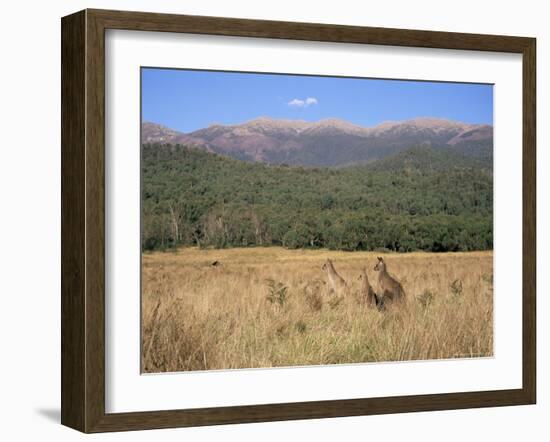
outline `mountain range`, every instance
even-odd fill
[[[217,124],[188,133],[180,132],[152,122],[143,122],[141,137],[143,144],[177,144],[198,147],[211,152],[250,162],[329,167],[371,163],[417,146],[428,147],[450,154],[450,158],[464,158],[491,167],[493,155],[493,126],[484,124],[472,124],[436,118],[419,118],[410,120],[385,122],[373,127],[362,127],[340,119],[328,119],[312,122],[261,117],[241,124],[231,125]]]

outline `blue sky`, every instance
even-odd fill
[[[155,122],[187,133],[214,124],[236,124],[262,116],[311,121],[316,121],[326,118],[339,118],[367,127],[389,120],[402,120],[420,117],[437,117],[472,123],[482,123],[493,124],[493,85],[346,78],[202,71],[151,68],[142,68],[142,121]]]

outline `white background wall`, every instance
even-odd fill
[[[21,0],[3,4],[1,33],[0,102],[0,182],[1,214],[0,295],[0,343],[0,434],[3,440],[83,440],[83,435],[59,425],[60,389],[60,34],[60,17],[86,7],[359,25],[532,36],[538,38],[538,245],[538,356],[539,360],[538,405],[532,406],[289,422],[110,434],[94,436],[96,440],[219,440],[231,441],[328,440],[347,438],[436,441],[489,440],[549,440],[550,386],[548,379],[550,352],[548,342],[550,327],[543,317],[549,305],[545,297],[550,288],[548,268],[550,236],[543,226],[550,221],[550,202],[543,191],[549,187],[550,155],[543,149],[550,144],[550,129],[544,124],[550,120],[550,86],[545,78],[550,78],[550,31],[545,2],[528,0],[522,2],[465,0],[450,2],[422,0],[381,1],[377,2],[342,0],[335,2],[280,0],[273,2],[237,0],[139,1],[89,0],[35,2]]]

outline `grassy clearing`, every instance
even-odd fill
[[[144,372],[157,372],[265,367],[490,356],[493,350],[493,295],[492,290],[493,252],[434,254],[427,253],[385,254],[388,271],[400,280],[409,300],[405,305],[382,312],[366,307],[358,295],[360,270],[366,266],[372,286],[378,291],[378,273],[374,271],[376,252],[343,252],[324,250],[293,250],[272,247],[217,250],[179,249],[175,252],[143,254],[142,337],[142,366]],[[351,287],[350,294],[344,298],[329,293],[321,267],[327,257],[332,259],[337,270]]]

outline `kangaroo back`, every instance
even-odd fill
[[[364,268],[360,277],[361,281],[361,285],[360,292],[361,301],[365,303],[369,308],[376,307],[379,303],[378,298],[373,288],[370,284],[366,270]]]
[[[333,277],[341,283],[345,285],[346,285],[346,281],[338,274],[332,262],[330,262],[329,270]]]
[[[405,292],[400,282],[395,278],[388,273],[386,265],[382,258],[377,258],[380,260],[374,269],[379,271],[379,282],[384,300],[403,300],[405,297]]]
[[[323,266],[323,268],[327,273],[329,285],[332,290],[337,293],[341,292],[347,288],[347,284],[345,280],[338,274],[331,260],[327,258],[327,260]]]

